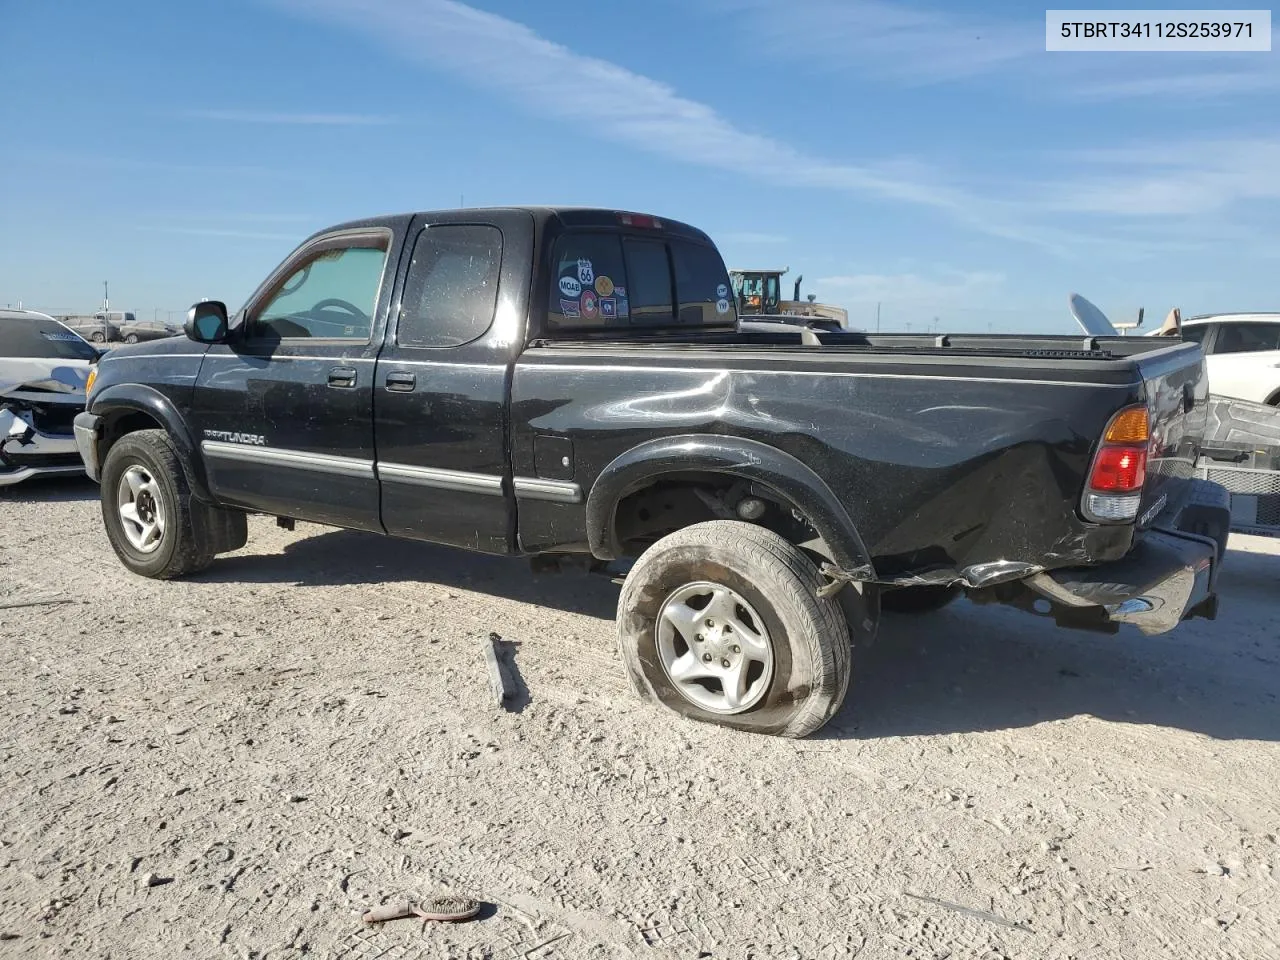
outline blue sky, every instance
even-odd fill
[[[946,329],[1067,330],[1066,294],[1082,291],[1118,321],[1144,307],[1156,323],[1176,303],[1187,313],[1280,307],[1280,54],[1045,54],[1043,8],[1023,3],[923,4],[908,0],[651,0],[642,3],[478,0],[223,0],[217,4],[154,2],[28,4],[0,0],[5,80],[0,97],[0,301],[57,310],[94,308],[109,278],[113,306],[163,316],[205,296],[238,304],[302,236],[334,222],[380,212],[522,202],[586,204],[653,212],[695,223],[713,235],[731,266],[789,266],[821,300],[848,306],[854,324],[872,326],[879,301],[885,330],[938,322]]]

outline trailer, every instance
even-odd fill
[[[1221,484],[1230,493],[1232,531],[1280,538],[1280,408],[1238,399],[1211,395],[1208,405],[1205,437],[1195,471],[1197,477]]]

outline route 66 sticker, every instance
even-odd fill
[[[584,288],[593,286],[595,278],[592,261],[587,259],[579,259],[577,263],[579,281]]]

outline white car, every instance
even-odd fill
[[[84,465],[74,438],[73,418],[84,409],[87,380],[99,353],[79,335],[49,316],[31,311],[0,310],[0,489],[36,476],[84,474]]]
[[[1215,395],[1236,398],[1280,407],[1280,313],[1243,313],[1239,314],[1219,314],[1187,318],[1182,321],[1183,339],[1200,341],[1205,352],[1210,391]]]

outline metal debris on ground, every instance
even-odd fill
[[[498,706],[503,708],[515,695],[516,691],[511,672],[507,664],[501,636],[495,632],[491,632],[483,645],[483,653],[488,669],[490,684]]]
[[[73,598],[60,597],[37,599],[5,603],[0,603],[0,610],[7,609],[14,609],[47,605],[52,605],[67,604],[76,602]]]

